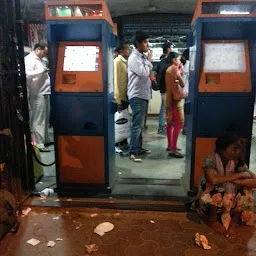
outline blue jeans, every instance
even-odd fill
[[[164,118],[165,112],[164,101],[165,97],[165,93],[161,93],[161,105],[159,115],[159,126],[158,128],[159,130],[164,128],[165,126],[165,116]]]
[[[130,100],[130,104],[132,111],[131,133],[131,138],[130,143],[129,154],[135,154],[139,153],[142,148],[142,132],[144,128],[144,126],[145,118],[148,106],[148,101],[135,97],[131,99]]]

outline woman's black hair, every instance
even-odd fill
[[[170,66],[171,65],[173,64],[173,60],[178,58],[179,56],[179,54],[175,52],[170,52],[167,57],[167,62]]]
[[[186,48],[182,54],[183,57],[187,59],[185,60],[189,60],[189,48],[187,48],[187,50]]]
[[[229,146],[240,141],[240,139],[235,133],[231,132],[226,132],[226,133],[218,138],[215,143],[215,152],[217,153],[221,153],[225,151]]]
[[[184,66],[189,59],[189,48],[187,48],[187,50],[186,48],[182,54],[181,58],[181,62]]]

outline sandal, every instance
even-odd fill
[[[169,148],[166,148],[166,151],[173,151]],[[177,148],[177,151],[182,151],[182,149],[181,148]]]
[[[184,156],[184,155],[176,151],[171,151],[169,154],[169,156],[176,158],[183,158]]]

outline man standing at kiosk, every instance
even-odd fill
[[[150,75],[153,67],[151,62],[152,58],[152,51],[149,50],[148,41],[149,36],[142,31],[138,30],[135,35],[134,44],[136,48],[132,53],[128,61],[128,96],[132,112],[131,136],[130,145],[129,151],[130,159],[135,162],[142,162],[142,158],[139,158],[139,154],[150,153],[150,151],[142,148],[143,141],[142,137],[142,133],[143,129],[148,106],[148,102],[151,98],[151,84]],[[148,52],[148,56],[144,55]]]
[[[50,78],[48,73],[48,69],[43,62],[42,59],[47,53],[47,46],[42,44],[36,44],[33,51],[29,55],[25,57],[25,62],[29,102],[31,110],[31,126],[32,132],[36,139],[37,146],[41,152],[50,152],[46,147],[45,149],[45,144],[49,142],[48,134],[48,130],[50,110]]]
[[[125,110],[129,118],[129,113],[128,108],[129,104],[127,95],[128,73],[128,58],[130,54],[130,50],[129,45],[125,44],[119,46],[120,54],[114,60],[114,96],[117,103],[117,109],[118,113],[120,113]],[[119,143],[116,143],[116,153],[122,153],[122,151],[119,147],[119,145],[122,146],[128,146],[127,136],[123,141],[119,141]]]
[[[114,96],[116,101],[118,105],[118,111],[121,111],[128,108],[127,88],[128,78],[128,69],[127,71],[128,65],[128,58],[130,54],[130,50],[129,45],[125,44],[120,46],[120,51],[121,53],[115,58],[114,63],[114,80],[115,92]]]

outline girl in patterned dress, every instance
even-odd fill
[[[247,166],[241,159],[241,155],[242,145],[240,140],[234,133],[226,133],[225,135],[218,138],[215,144],[215,153],[206,157],[203,165],[204,175],[202,178],[198,195],[195,202],[195,206],[199,214],[203,216],[206,223],[211,227],[217,231],[226,234],[226,237],[233,238],[236,234],[236,225],[239,223],[252,226],[254,225],[256,220],[254,212],[254,199],[252,193],[252,188],[256,188],[256,176],[254,173],[250,172]]]

